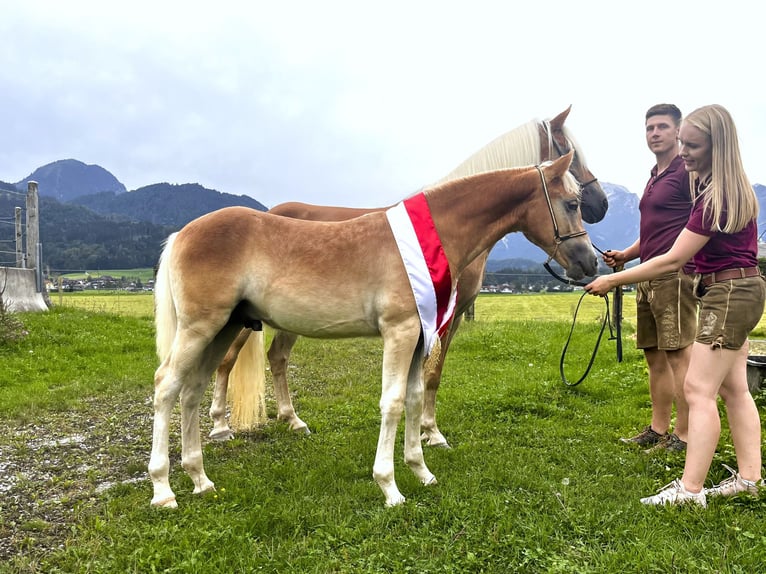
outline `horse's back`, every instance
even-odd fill
[[[270,209],[269,213],[295,219],[299,219],[317,221],[341,221],[355,218],[372,212],[381,211],[386,208],[357,208],[333,206],[323,206],[297,202],[286,202],[275,206]]]

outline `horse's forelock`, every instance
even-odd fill
[[[582,189],[578,181],[571,171],[567,170],[562,176],[562,180],[564,185],[565,191],[569,194],[573,194],[581,199],[581,195]],[[554,160],[548,160],[541,163],[540,167],[544,168],[553,164]]]
[[[581,195],[582,189],[577,180],[574,176],[570,171],[566,171],[564,175],[563,174],[563,179],[565,190],[569,193],[575,194],[581,200]]]

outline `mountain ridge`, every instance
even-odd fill
[[[30,179],[36,178],[41,199],[41,241],[44,245],[44,259],[55,269],[67,269],[77,265],[77,257],[84,258],[79,267],[121,268],[149,266],[154,264],[164,238],[200,215],[228,206],[240,205],[263,211],[268,209],[250,196],[230,194],[206,188],[197,183],[172,184],[165,182],[152,184],[130,191],[109,171],[98,165],[88,165],[78,160],[69,159],[56,161],[36,169],[28,178],[13,184],[0,182],[0,219],[12,214],[13,206],[23,206],[23,194]],[[602,222],[584,225],[595,247],[600,250],[623,249],[635,241],[639,231],[639,196],[620,185],[601,181],[609,201],[609,209]],[[505,264],[538,266],[548,258],[543,251],[531,243],[520,233],[512,233],[500,240],[490,252],[488,269],[496,270]],[[754,188],[761,207],[763,225],[759,223],[759,234],[766,230],[766,186],[755,184]],[[5,240],[6,230],[0,228],[0,242]],[[16,196],[2,195],[4,191],[17,191]]]

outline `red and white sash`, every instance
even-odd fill
[[[428,204],[422,192],[399,203],[386,211],[387,217],[407,272],[421,321],[425,345],[425,356],[428,357],[437,341],[444,333],[454,315],[456,299],[456,287],[453,283],[447,259],[433,222]]]

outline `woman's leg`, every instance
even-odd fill
[[[696,493],[702,490],[720,435],[720,418],[718,413],[717,398],[722,383],[730,372],[739,355],[737,352],[695,342],[692,349],[692,355],[685,381],[684,391],[689,408],[689,427],[686,458],[682,482],[688,491]]]
[[[748,387],[746,374],[748,347],[746,343],[742,348],[736,351],[724,351],[734,355],[734,361],[731,369],[721,385],[720,393],[726,405],[728,422],[736,454],[739,474],[744,480],[757,481],[761,478],[761,425],[758,410]]]

